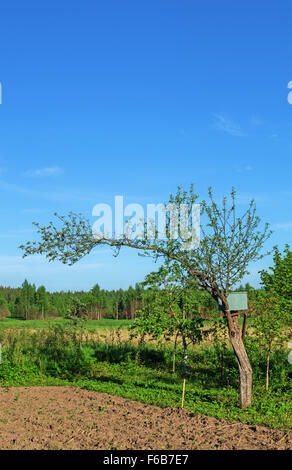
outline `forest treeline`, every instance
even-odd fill
[[[141,294],[142,288],[137,284],[134,288],[130,286],[127,290],[103,290],[97,283],[90,291],[78,291],[74,292],[70,291],[48,292],[44,286],[37,287],[25,280],[20,288],[0,287],[0,317],[8,316],[25,319],[39,319],[52,318],[60,316],[71,316],[86,317],[92,319],[113,318],[122,319],[133,319],[136,311],[141,303]]]
[[[25,280],[20,288],[4,287],[0,286],[0,319],[7,317],[11,317],[23,319],[48,319],[48,318],[73,316],[84,317],[91,319],[102,319],[106,318],[119,319],[136,319],[136,313],[143,305],[147,288],[141,283],[127,289],[109,290],[101,289],[98,284],[88,291],[70,291],[48,292],[44,286],[37,287]],[[211,297],[204,292],[197,289],[197,307],[204,317],[208,317],[215,310],[217,310],[217,306]],[[248,284],[236,290],[247,291],[251,299],[256,290]]]

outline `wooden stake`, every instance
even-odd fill
[[[184,404],[185,388],[186,383],[186,379],[184,377],[183,386],[182,397],[182,401],[181,408],[183,409]]]

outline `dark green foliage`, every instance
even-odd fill
[[[10,314],[9,309],[8,303],[7,302],[3,294],[0,291],[0,321],[4,319],[4,318]]]
[[[34,301],[39,312],[41,313],[43,319],[45,316],[45,315],[49,308],[49,304],[48,295],[44,286],[40,286],[37,290],[35,294]]]
[[[286,314],[290,322],[292,321],[292,252],[287,244],[282,254],[280,252],[277,246],[275,247],[273,256],[274,266],[269,268],[269,271],[261,270],[261,277],[262,283],[265,289],[277,297],[281,305],[283,315]]]
[[[0,304],[2,297],[3,307],[3,316],[11,316],[15,318],[20,318],[28,320],[39,319],[52,319],[59,316],[66,317],[71,315],[80,316],[81,312],[77,305],[79,305],[83,311],[82,316],[95,320],[115,318],[116,319],[135,319],[137,310],[141,309],[145,287],[141,284],[137,284],[134,288],[130,286],[127,290],[120,289],[108,291],[100,288],[97,283],[89,292],[62,292],[64,291],[49,293],[43,285],[37,289],[25,280],[21,288],[0,287]],[[217,310],[216,304],[210,296],[201,290],[197,296],[197,306],[204,316],[208,316],[212,310]]]
[[[76,319],[87,318],[87,304],[79,298],[73,296],[71,297],[69,306],[67,308],[67,313],[66,317],[69,318]]]
[[[100,288],[97,283],[89,292],[79,291],[81,292],[57,292],[51,293],[47,292],[44,286],[36,287],[25,280],[20,288],[0,287],[1,298],[3,297],[5,301],[5,308],[2,309],[2,316],[6,316],[10,315],[16,318],[22,318],[27,320],[38,319],[48,319],[60,316],[65,317],[69,316],[86,317],[90,319],[96,319],[100,320],[104,318],[129,319],[134,319],[136,315],[136,311],[140,307],[142,287],[136,284],[135,288],[130,286],[127,290],[118,289],[118,290],[107,291]]]

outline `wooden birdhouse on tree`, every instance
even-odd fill
[[[233,292],[228,294],[227,299],[230,309],[230,311],[234,313],[238,312],[238,314],[244,311],[248,311],[248,301],[247,292]],[[222,310],[222,304],[220,298],[219,301],[219,310]]]
[[[244,339],[246,331],[248,312],[250,311],[248,307],[248,297],[247,292],[233,292],[228,294],[227,299],[232,316],[236,316],[242,314],[244,315],[244,318],[242,330],[242,339]],[[219,310],[223,310],[221,302],[219,298]]]

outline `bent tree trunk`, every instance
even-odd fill
[[[242,337],[240,328],[238,322],[237,316],[232,318],[230,313],[227,317],[229,333],[229,337],[238,363],[240,380],[239,378],[239,391],[240,407],[245,408],[251,405],[252,399],[252,368],[247,354],[245,348]]]

